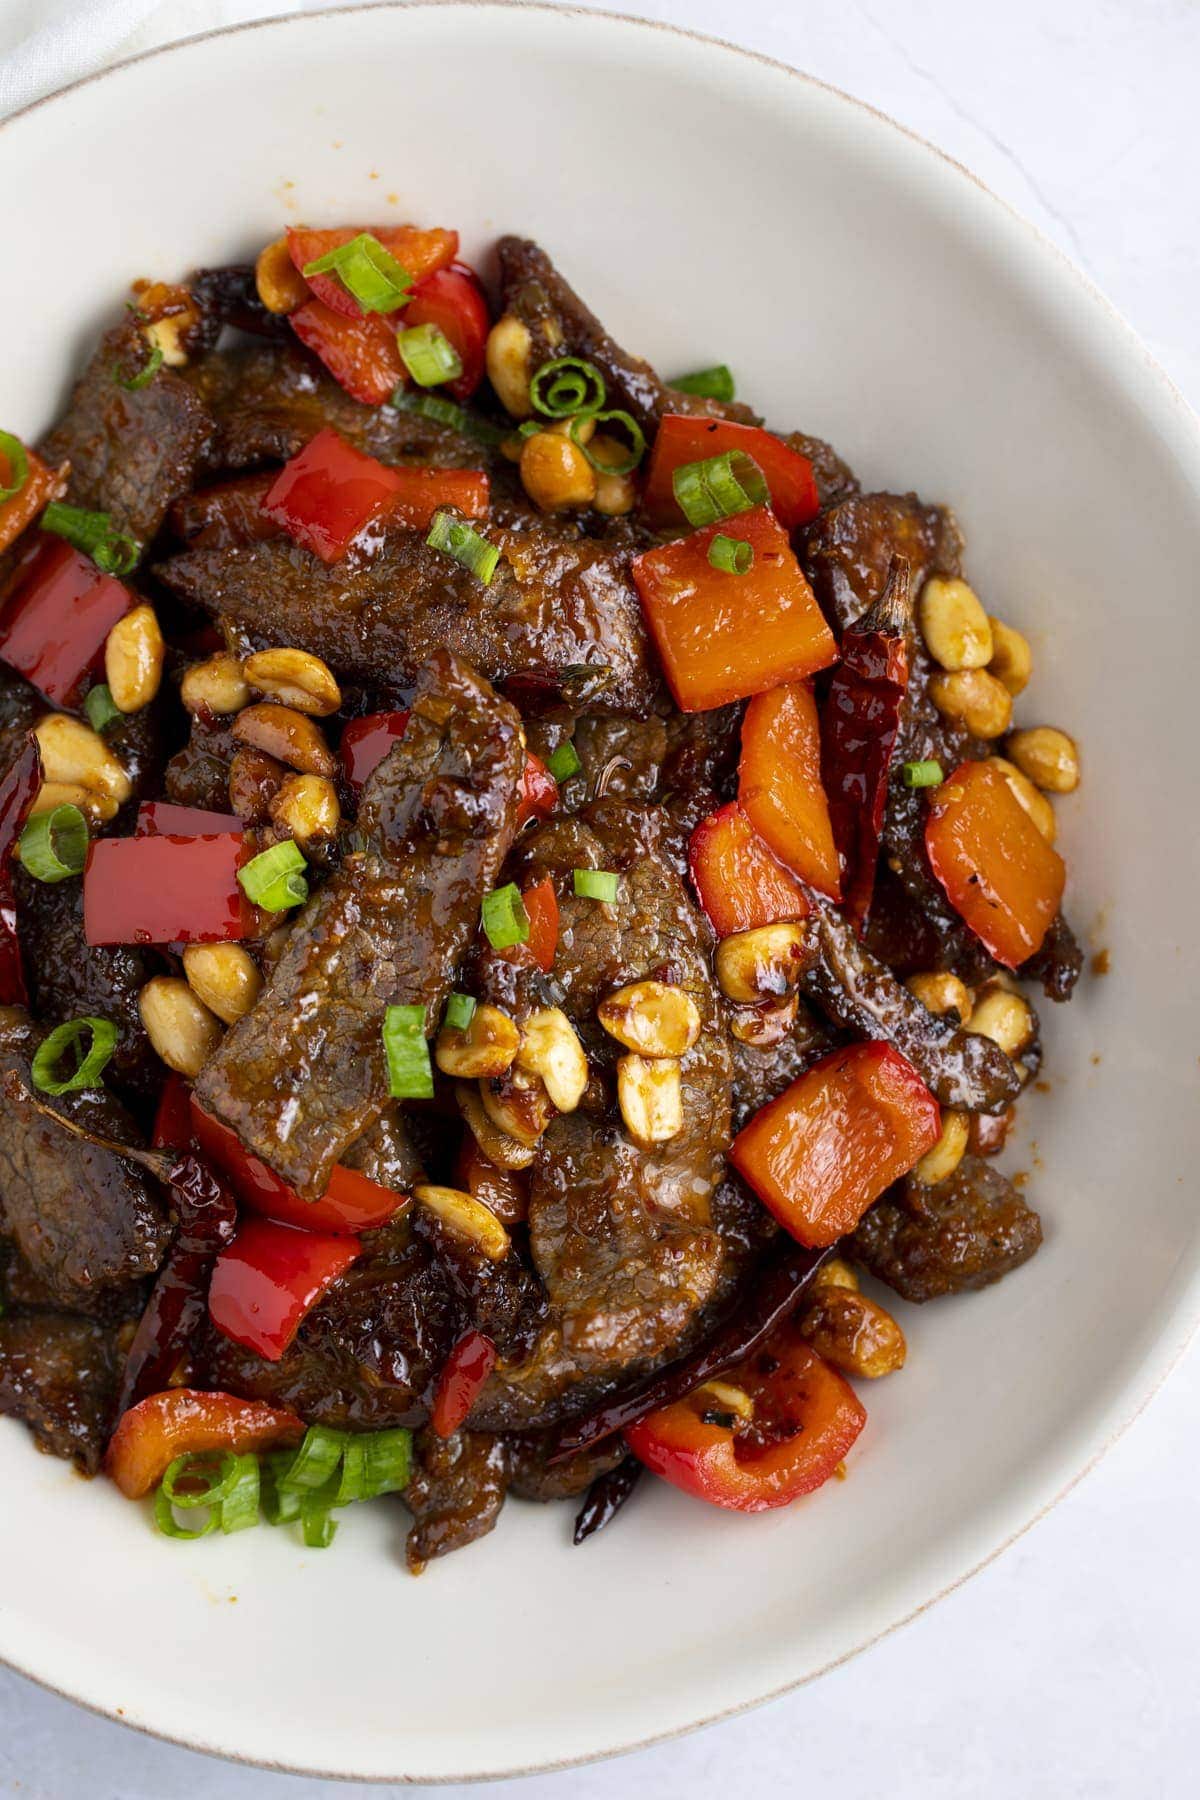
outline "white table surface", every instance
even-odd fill
[[[998,1562],[914,1623],[811,1687],[746,1716],[681,1741],[588,1770],[501,1783],[492,1791],[524,1800],[614,1800],[645,1791],[669,1800],[800,1792],[821,1784],[849,1800],[1180,1800],[1200,1793],[1200,1447],[1200,1346],[1194,1346],[1163,1391],[1097,1470]],[[948,150],[1053,237],[1123,310],[1194,404],[1200,405],[1200,235],[1197,231],[1197,178],[1200,173],[1200,5],[1192,0],[1015,0],[985,7],[970,0],[822,0],[653,0],[618,9],[729,37],[807,70],[866,99]],[[232,1767],[137,1736],[0,1671],[0,1792],[37,1800],[320,1800],[353,1787]],[[238,0],[170,0],[127,48],[141,48],[231,17]],[[86,1520],[70,1553],[86,1576]]]

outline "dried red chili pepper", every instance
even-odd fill
[[[822,776],[843,877],[843,906],[862,935],[872,900],[892,760],[909,678],[909,648],[912,620],[909,562],[893,555],[884,589],[878,600],[841,636],[841,660],[833,673],[821,712]]]
[[[644,1466],[634,1456],[628,1456],[617,1466],[598,1477],[590,1485],[574,1523],[573,1543],[578,1546],[609,1524],[632,1495],[644,1472]]]
[[[0,783],[0,1003],[7,1005],[26,1005],[28,1000],[17,928],[16,908],[11,869],[12,854],[42,782],[42,765],[37,739],[30,732],[24,748]]]

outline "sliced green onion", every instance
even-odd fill
[[[529,396],[532,407],[546,417],[560,419],[576,414],[596,414],[603,407],[607,394],[606,384],[599,370],[591,362],[569,356],[551,360],[541,365],[530,381]]]
[[[394,409],[406,411],[432,420],[490,447],[498,446],[509,433],[472,413],[447,398],[398,387],[389,403]]]
[[[548,428],[540,420],[525,420],[517,427],[517,435],[522,439],[527,439],[533,436],[540,435]]]
[[[114,378],[119,386],[128,391],[139,391],[149,385],[163,363],[163,350],[157,343],[149,347],[149,356],[140,371],[131,377],[125,377],[121,374],[119,366],[114,366]]]
[[[434,1085],[428,1045],[425,1035],[425,1008],[419,1004],[387,1006],[382,1029],[382,1037],[387,1067],[389,1091],[393,1098],[428,1099],[433,1097]]]
[[[299,1520],[304,1489],[286,1486],[283,1480],[294,1461],[292,1452],[285,1451],[267,1454],[263,1459],[260,1471],[262,1512],[269,1525],[278,1526]]]
[[[481,908],[482,925],[492,949],[501,950],[526,942],[530,933],[530,922],[520,891],[515,883],[509,883],[484,895]]]
[[[678,391],[692,395],[730,403],[735,397],[735,384],[733,375],[728,366],[721,364],[673,379],[668,385]]]
[[[728,451],[711,458],[681,465],[674,470],[672,480],[674,496],[689,523],[695,527],[704,527],[769,501],[769,489],[760,469],[751,457],[743,451]]]
[[[192,1529],[182,1526],[176,1520],[174,1506],[161,1485],[155,1494],[154,1505],[155,1524],[160,1532],[169,1538],[182,1541],[192,1541],[205,1537],[217,1529],[220,1519],[219,1508],[211,1507],[207,1521],[200,1528]]]
[[[412,1432],[405,1428],[390,1428],[363,1435],[355,1440],[361,1444],[364,1454],[362,1499],[371,1499],[387,1493],[402,1491],[410,1480]]]
[[[447,509],[442,509],[435,514],[425,543],[431,547],[445,552],[479,578],[484,585],[490,585],[500,558],[500,549]]]
[[[24,487],[29,477],[29,468],[27,452],[21,440],[9,432],[0,430],[0,450],[8,464],[9,482],[8,486],[0,486],[0,505],[15,497]]]
[[[413,277],[383,246],[372,234],[365,232],[304,266],[301,273],[306,277],[328,273],[334,274],[366,313],[390,313],[407,303]]]
[[[305,1494],[301,1504],[301,1521],[303,1544],[308,1548],[327,1548],[332,1544],[338,1528],[337,1522],[332,1517],[329,1501],[321,1495]]]
[[[140,547],[135,539],[114,529],[109,513],[91,511],[52,501],[45,509],[40,520],[41,528],[61,537],[85,554],[105,573],[116,576],[128,574],[135,566],[140,555]]]
[[[308,883],[301,872],[307,867],[306,861],[293,840],[287,840],[271,847],[252,858],[238,870],[238,881],[249,901],[271,912],[285,911],[305,901],[308,896]]]
[[[122,720],[125,716],[114,702],[110,688],[107,683],[100,683],[89,689],[84,701],[84,711],[94,730],[101,734],[111,723]]]
[[[589,464],[599,471],[619,475],[631,472],[642,460],[646,447],[645,435],[640,426],[628,412],[619,409],[580,415],[572,419],[569,429],[570,440],[582,450]],[[624,456],[618,460],[606,459],[595,455],[588,444],[582,442],[577,434],[578,427],[588,418],[599,425],[610,420],[619,423],[630,435],[630,447]]]
[[[366,1458],[362,1434],[349,1434],[342,1457],[340,1477],[332,1504],[341,1507],[364,1499],[366,1488]]]
[[[421,387],[432,387],[444,382],[456,380],[463,374],[463,364],[455,347],[436,325],[430,323],[398,331],[397,341],[401,357],[412,379]]]
[[[261,1486],[259,1458],[251,1453],[232,1456],[233,1467],[227,1489],[221,1503],[220,1514],[220,1528],[225,1535],[256,1526],[259,1522]]]
[[[476,1010],[477,1001],[471,996],[460,992],[452,992],[447,1000],[444,1015],[444,1023],[447,1028],[466,1031]]]
[[[41,1092],[54,1096],[98,1086],[99,1078],[115,1049],[118,1033],[116,1025],[104,1018],[88,1016],[63,1023],[50,1032],[37,1049],[32,1060],[31,1073],[34,1086]],[[60,1059],[90,1032],[91,1038],[90,1048],[71,1074],[61,1078],[55,1073]]]
[[[709,543],[708,560],[711,566],[721,571],[743,576],[754,564],[754,552],[752,546],[746,541],[718,533]]]
[[[162,1479],[161,1491],[169,1504],[184,1511],[209,1506],[220,1506],[238,1474],[237,1465],[240,1459],[231,1452],[217,1451],[204,1451],[182,1455],[171,1462]]]
[[[573,743],[568,740],[557,747],[547,761],[546,765],[549,772],[557,782],[563,782],[580,772],[582,764]]]
[[[337,1469],[348,1434],[327,1427],[313,1426],[308,1429],[302,1442],[286,1468],[276,1465],[276,1479],[280,1490],[314,1490],[323,1486]]]
[[[19,841],[19,857],[24,869],[39,882],[55,883],[82,873],[86,859],[89,839],[87,822],[80,808],[65,802],[51,811],[31,818],[22,830]]]
[[[578,868],[573,871],[573,888],[576,896],[612,904],[617,900],[620,880],[619,875],[615,872]]]
[[[901,775],[904,786],[914,789],[938,786],[944,781],[944,774],[940,763],[935,759],[905,762],[901,768]]]

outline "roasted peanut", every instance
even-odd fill
[[[337,772],[337,764],[320,729],[310,717],[285,705],[260,701],[247,707],[238,716],[232,727],[233,736],[240,742],[261,750],[300,772],[331,777]]]
[[[164,642],[156,615],[150,605],[142,604],[135,607],[111,628],[105,646],[105,673],[114,704],[124,713],[137,713],[154,699],[161,683],[164,655]]]
[[[439,1185],[421,1184],[412,1189],[414,1200],[434,1215],[448,1232],[492,1261],[499,1262],[507,1256],[510,1248],[510,1240],[506,1229],[486,1205],[467,1192]]]
[[[227,1025],[234,1024],[251,1010],[262,988],[262,978],[254,959],[242,945],[234,943],[190,944],[183,950],[183,965],[189,986],[205,1006]]]
[[[530,395],[532,337],[528,327],[513,314],[504,314],[490,330],[486,347],[486,364],[488,377],[501,403],[509,414],[516,419],[526,419],[533,411]]]
[[[540,1078],[514,1067],[506,1075],[494,1080],[481,1080],[478,1084],[478,1091],[488,1118],[499,1130],[527,1147],[536,1146],[553,1116],[554,1111],[546,1089]]]
[[[851,1265],[843,1259],[834,1257],[819,1267],[813,1279],[814,1291],[828,1287],[847,1289],[857,1291],[859,1287],[858,1277]]]
[[[524,442],[520,462],[521,482],[528,496],[541,511],[551,512],[589,506],[596,496],[596,475],[583,452],[567,438],[546,430],[530,436]]]
[[[256,652],[246,659],[243,668],[244,677],[250,685],[290,708],[307,715],[326,717],[336,712],[342,704],[341,690],[332,672],[320,658],[295,648],[277,648]]]
[[[648,1059],[636,1054],[627,1054],[619,1059],[617,1066],[618,1103],[628,1134],[640,1148],[648,1150],[678,1134],[683,1124],[681,1071],[678,1060],[665,1058]]]
[[[993,654],[993,638],[988,616],[973,589],[962,579],[933,577],[925,582],[920,595],[918,613],[920,629],[930,655],[948,672],[986,667]]]
[[[246,826],[264,824],[270,816],[270,806],[289,773],[281,762],[261,750],[245,747],[236,751],[230,762],[228,785],[230,808]]]
[[[763,1002],[756,1005],[732,1005],[728,1016],[729,1030],[738,1041],[755,1048],[764,1049],[775,1046],[788,1036],[796,1022],[799,1009],[798,995],[793,994],[782,1000]]]
[[[34,817],[53,811],[57,806],[67,804],[75,806],[84,813],[90,824],[109,823],[115,816],[120,807],[115,799],[76,784],[45,780],[31,804],[29,816]]]
[[[569,438],[578,445],[590,445],[595,433],[596,427],[594,418],[589,415],[575,415],[551,421],[547,420],[543,429]]]
[[[905,985],[930,1013],[940,1016],[954,1011],[964,1025],[970,1016],[973,1002],[970,991],[958,977],[948,972],[928,971],[917,973],[907,978]]]
[[[1079,754],[1076,744],[1068,734],[1056,728],[1041,726],[1011,733],[1006,745],[1008,755],[1022,773],[1041,790],[1061,794],[1071,793],[1078,787],[1080,778]]]
[[[604,471],[596,471],[596,489],[592,504],[595,510],[605,516],[623,516],[632,511],[637,501],[638,491],[632,476],[627,473],[621,474]]]
[[[141,1020],[155,1052],[170,1068],[190,1079],[196,1078],[221,1041],[222,1027],[216,1016],[194,993],[186,980],[177,977],[155,976],[141,988],[138,1001]]]
[[[183,704],[191,714],[208,713],[218,717],[240,712],[250,700],[250,688],[244,676],[242,663],[233,655],[218,653],[204,661],[191,665],[182,678],[180,693]]]
[[[486,1003],[477,1005],[466,1029],[443,1025],[437,1034],[434,1047],[435,1062],[443,1074],[464,1079],[498,1078],[506,1074],[511,1067],[521,1042],[521,1032],[511,1017],[498,1008]]]
[[[477,1086],[464,1081],[456,1083],[455,1096],[460,1112],[473,1135],[482,1155],[499,1168],[512,1171],[520,1171],[528,1168],[535,1158],[535,1147],[521,1143],[493,1124],[485,1109]]]
[[[534,1012],[524,1024],[516,1057],[517,1067],[541,1079],[551,1102],[559,1113],[569,1113],[577,1108],[587,1087],[589,1075],[587,1060],[578,1036],[566,1015],[559,1007],[548,1007]]]
[[[294,839],[301,848],[330,841],[337,834],[341,813],[336,788],[331,780],[321,775],[293,774],[286,777],[269,803],[269,814],[275,824]]]
[[[200,320],[199,309],[190,300],[177,311],[165,314],[144,324],[142,328],[143,336],[152,349],[157,348],[162,352],[163,363],[169,368],[181,368],[187,364],[194,334]]]
[[[646,979],[626,985],[608,996],[598,1007],[598,1019],[605,1031],[628,1049],[647,1057],[680,1057],[695,1044],[700,1034],[701,1020],[695,1000],[685,989],[656,980]]]
[[[1001,770],[1014,796],[1042,835],[1051,845],[1056,840],[1057,822],[1052,803],[1047,798],[1016,765],[998,756],[991,759],[993,766]]]
[[[936,1185],[954,1172],[966,1151],[969,1136],[970,1114],[954,1109],[943,1109],[941,1116],[941,1133],[937,1142],[916,1164],[910,1172],[911,1178],[927,1186]]]
[[[83,721],[64,713],[44,716],[34,727],[41,753],[45,781],[85,788],[107,802],[116,802],[114,810],[130,798],[132,788],[127,771],[98,733]]]
[[[1030,645],[1024,635],[995,616],[988,616],[992,633],[993,653],[988,666],[989,672],[1002,682],[1012,696],[1018,696],[1027,685],[1032,673],[1032,653]]]
[[[751,1003],[782,998],[796,990],[806,964],[807,935],[803,925],[795,922],[781,922],[733,934],[722,939],[717,948],[715,962],[717,978],[724,994],[734,1002]]]
[[[255,266],[255,281],[258,297],[267,311],[278,315],[289,314],[310,297],[311,291],[291,258],[286,236],[282,236],[264,247],[257,258]]]
[[[1011,1057],[1016,1057],[1033,1042],[1034,1020],[1032,1010],[1021,995],[990,981],[977,996],[970,1023],[970,1030],[994,1042]]]
[[[961,722],[972,735],[984,739],[991,739],[1002,735],[1008,728],[1011,718],[1012,698],[1007,688],[983,667],[932,675],[928,685],[929,694],[940,712]]]
[[[826,1285],[801,1315],[800,1332],[820,1356],[852,1376],[874,1379],[902,1368],[906,1357],[906,1343],[900,1324],[880,1305],[864,1293]]]

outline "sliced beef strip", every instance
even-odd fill
[[[379,1185],[403,1193],[423,1178],[421,1160],[409,1136],[399,1104],[394,1103],[385,1109],[363,1135],[343,1152],[340,1163],[359,1172]]]
[[[43,1279],[12,1244],[0,1239],[0,1317],[11,1311],[60,1311],[63,1303],[62,1296],[54,1284]],[[72,1290],[70,1302],[72,1312],[102,1324],[114,1326],[140,1317],[147,1299],[150,1277],[117,1287]]]
[[[0,1225],[53,1294],[68,1308],[79,1290],[93,1291],[127,1283],[157,1270],[169,1243],[170,1229],[165,1209],[148,1176],[121,1158],[57,1128],[45,1114],[5,1092],[0,1110]],[[106,1137],[131,1144],[141,1141],[133,1121],[114,1097],[101,1088],[46,1100],[53,1110]],[[0,1008],[0,1083],[13,1076],[28,1089],[30,1059],[44,1034],[20,1008]]]
[[[518,1497],[543,1503],[573,1498],[585,1492],[596,1479],[617,1467],[628,1453],[621,1437],[603,1440],[561,1461],[548,1462],[556,1447],[555,1434],[544,1433],[508,1434],[501,1441],[507,1449],[511,1492]]]
[[[600,797],[646,801],[656,796],[668,747],[667,724],[657,715],[644,719],[616,716],[607,718],[584,718],[577,721],[572,740],[582,766],[568,788],[568,798],[576,808]]]
[[[733,1058],[733,1127],[739,1131],[749,1118],[781,1093],[842,1040],[815,1012],[800,1002],[794,1027],[777,1044],[760,1048],[731,1038]]]
[[[212,420],[194,389],[171,369],[161,366],[147,385],[133,392],[121,387],[114,378],[114,368],[137,370],[145,356],[145,343],[137,322],[130,318],[105,334],[72,396],[67,413],[40,446],[40,455],[53,464],[70,461],[70,475],[66,498],[73,505],[111,513],[115,526],[145,546],[156,536],[171,503],[195,485],[196,475],[212,431]]]
[[[968,1154],[949,1178],[931,1188],[907,1177],[868,1211],[847,1244],[850,1255],[906,1299],[917,1302],[989,1285],[1030,1259],[1042,1242],[1041,1222],[1010,1180],[990,1162]]]
[[[47,709],[47,703],[32,685],[15,672],[0,665],[0,775],[6,772],[24,747],[28,732]]]
[[[546,531],[488,531],[503,556],[489,587],[449,556],[426,545],[424,533],[392,526],[369,551],[328,566],[286,537],[213,550],[193,549],[158,566],[156,573],[170,590],[221,619],[321,656],[337,670],[386,687],[411,680],[439,647],[471,661],[489,680],[555,680],[590,670],[596,695],[581,711],[646,713],[659,692],[627,554],[590,540],[564,541]]]
[[[918,595],[925,580],[933,574],[949,577],[961,575],[962,537],[952,513],[946,508],[924,505],[915,494],[900,495],[882,492],[850,497],[827,510],[809,527],[801,546],[801,557],[818,600],[835,630],[842,633],[882,594],[892,557],[897,554],[909,560],[913,594]]]
[[[362,848],[348,856],[304,909],[254,1009],[231,1030],[197,1082],[197,1097],[300,1193],[312,1198],[323,1192],[335,1161],[378,1117],[388,1098],[380,1029],[389,1004],[422,1004],[431,1030],[477,924],[482,896],[494,886],[513,834],[524,755],[520,718],[467,666],[443,650],[433,658],[418,683],[406,733],[364,787],[357,827]]]
[[[231,812],[229,789],[229,767],[238,746],[231,734],[231,721],[198,715],[192,717],[188,742],[167,762],[164,779],[165,798],[176,804],[225,813]]]
[[[428,1429],[417,1434],[412,1475],[402,1497],[414,1520],[406,1541],[406,1561],[411,1572],[419,1573],[430,1560],[465,1546],[488,1534],[496,1524],[508,1487],[508,1459],[504,1441],[487,1433],[465,1429],[443,1439]]]
[[[820,507],[827,510],[860,493],[860,483],[849,467],[826,441],[800,432],[792,432],[784,438],[784,443],[811,461]]]
[[[0,1317],[0,1414],[11,1414],[29,1425],[41,1450],[74,1463],[86,1475],[97,1474],[114,1418],[121,1361],[112,1329],[90,1320],[65,1314],[42,1312]]]

